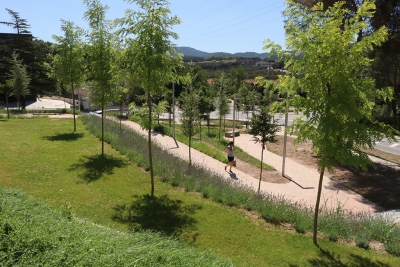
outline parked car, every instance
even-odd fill
[[[98,115],[102,114],[102,110],[96,110],[98,111],[93,111],[88,114],[97,115]]]

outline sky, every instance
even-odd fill
[[[175,25],[172,31],[179,35],[179,39],[172,41],[178,47],[184,46],[207,52],[226,52],[230,53],[245,52],[263,53],[263,40],[268,39],[285,48],[285,39],[283,19],[282,13],[286,6],[283,0],[169,0],[171,15],[175,15],[181,20],[181,24]],[[52,35],[62,36],[60,19],[72,21],[83,29],[88,29],[88,24],[83,18],[86,8],[82,0],[0,0],[0,21],[12,21],[6,9],[7,8],[19,13],[20,17],[27,20],[31,26],[30,31],[36,37],[45,41],[54,42]],[[111,20],[123,17],[126,9],[138,10],[136,4],[129,4],[122,0],[101,0],[101,4],[109,6],[106,18]],[[15,30],[8,26],[0,24],[0,32],[15,33]]]

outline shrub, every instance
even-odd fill
[[[361,233],[357,235],[355,239],[355,242],[358,247],[365,249],[369,249],[369,241],[366,236],[366,234]]]

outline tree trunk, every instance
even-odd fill
[[[191,141],[192,137],[191,139],[191,134],[189,134],[189,166],[191,166]]]
[[[319,208],[321,195],[322,188],[322,184],[324,173],[325,167],[323,167],[320,173],[319,183],[318,188],[317,198],[315,208],[314,218],[313,235],[313,243],[317,246],[318,246],[317,241],[318,223]]]
[[[76,121],[75,108],[74,93],[74,87],[72,84],[72,94],[73,110],[74,126],[74,132],[76,132]]]
[[[201,122],[201,118],[200,120],[199,126],[200,130],[200,142],[202,142],[202,131]]]
[[[151,102],[151,98],[150,89],[148,89],[147,103],[149,108],[149,120],[148,139],[148,145],[149,155],[149,159],[151,182],[151,197],[155,196],[154,195],[154,176],[153,171],[152,152],[151,133],[152,129],[151,124],[152,126]]]
[[[8,94],[4,95],[6,96],[6,101],[7,115],[7,119],[11,118],[10,117],[9,112],[8,97]]]
[[[102,124],[101,128],[102,134],[102,155],[104,155],[104,114],[105,116],[104,111],[104,107],[102,107]]]
[[[263,157],[264,143],[262,146],[261,161],[260,176],[259,182],[258,193],[260,193],[260,189],[262,177],[263,165]]]

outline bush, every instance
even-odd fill
[[[355,239],[355,242],[358,247],[365,249],[369,249],[369,241],[366,236],[366,234],[361,233],[357,235]]]

